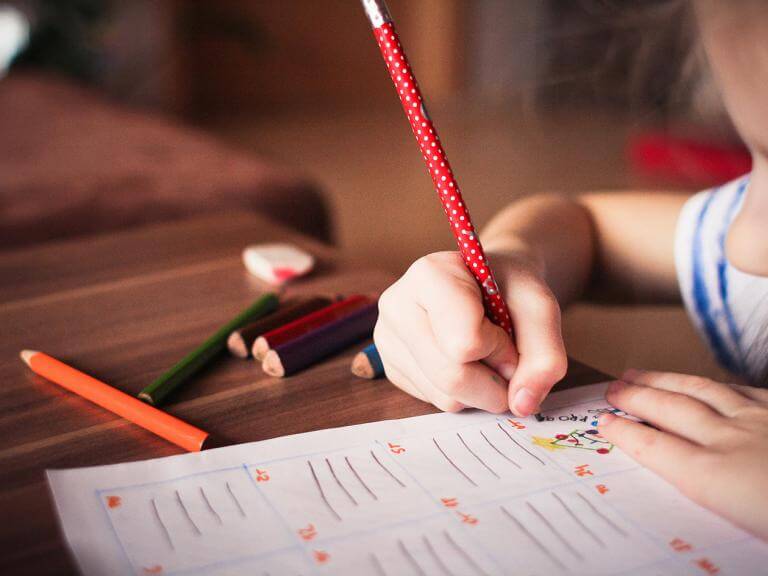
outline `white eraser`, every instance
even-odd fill
[[[248,246],[243,252],[243,261],[246,268],[252,275],[272,285],[279,285],[293,279],[307,274],[313,269],[315,260],[313,256],[294,245],[288,244],[260,244]]]

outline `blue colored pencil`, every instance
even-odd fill
[[[367,379],[376,379],[384,376],[384,369],[381,358],[375,344],[370,344],[355,356],[352,363],[351,368],[352,373],[359,377]]]

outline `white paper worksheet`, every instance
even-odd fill
[[[604,384],[552,394],[540,415],[524,419],[480,413],[441,414],[320,431],[202,452],[139,462],[48,473],[64,532],[84,575],[127,574],[305,575],[309,574],[451,576],[584,574],[663,575],[765,574],[768,569],[768,546],[686,499],[676,489],[636,463],[598,435],[595,429],[597,414],[610,408],[603,399]]]

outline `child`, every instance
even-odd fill
[[[484,316],[479,290],[457,252],[434,253],[420,259],[382,295],[375,337],[389,379],[403,390],[448,412],[471,406],[498,413],[509,409],[520,417],[532,414],[554,384],[564,376],[567,364],[560,323],[560,307],[590,292],[659,301],[683,300],[695,324],[721,363],[754,386],[768,386],[768,197],[768,17],[763,0],[693,0],[702,40],[734,124],[753,154],[753,171],[748,177],[687,199],[678,195],[644,194],[590,194],[574,199],[552,196],[533,197],[510,205],[494,218],[482,235],[500,285],[504,289],[514,326],[514,341]],[[610,403],[651,423],[654,428],[609,415],[601,419],[601,433],[636,459],[678,486],[685,494],[768,541],[768,499],[764,491],[768,481],[768,391],[747,387],[732,387],[694,376],[630,371],[606,393]]]

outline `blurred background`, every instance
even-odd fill
[[[0,0],[0,250],[28,248],[40,243],[213,212],[245,209],[262,212],[321,240],[335,244],[349,259],[400,274],[418,256],[454,246],[358,0],[131,0]],[[628,0],[389,0],[390,8],[479,228],[502,206],[526,194],[630,189],[696,191],[749,171],[749,159],[727,120],[696,41],[696,33],[685,2],[658,0],[639,3]],[[570,354],[614,374],[627,366],[678,370],[721,376],[678,307],[613,307],[579,304],[566,313],[565,330]]]

